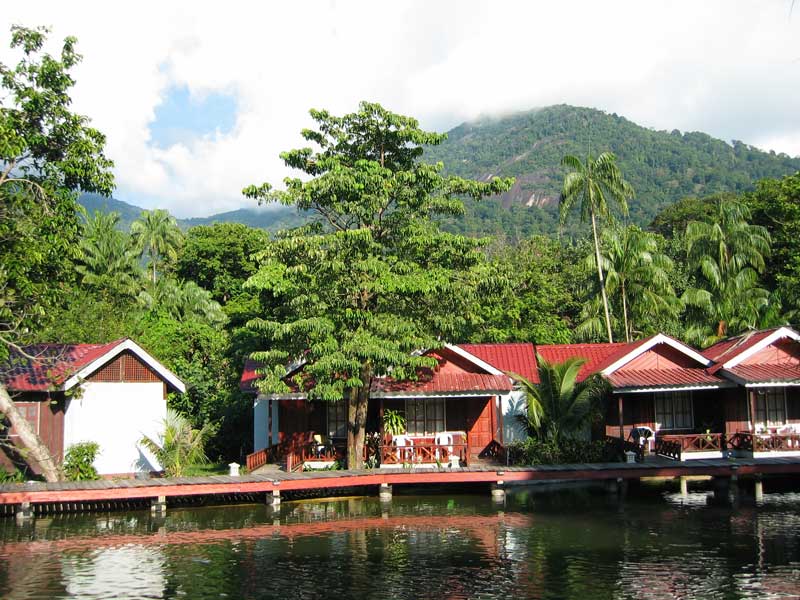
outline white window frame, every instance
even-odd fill
[[[693,392],[690,390],[675,390],[668,392],[654,392],[653,397],[654,419],[656,426],[656,430],[683,431],[689,431],[694,429],[695,418],[694,413],[694,403]],[[676,394],[687,394],[690,408],[690,423],[688,427],[667,427],[666,424],[658,421],[658,416],[659,412],[657,404],[660,399],[669,400],[670,404],[672,424],[675,425],[675,414],[676,416],[675,406]]]
[[[407,417],[409,413],[408,406],[410,402],[422,402],[424,409],[423,423],[424,433],[406,431],[410,435],[424,435],[422,436],[436,435],[440,431],[428,431],[429,422],[428,411],[429,402],[441,402],[442,408],[442,431],[447,431],[447,403],[446,398],[423,398],[411,398],[405,399],[404,408],[406,419],[406,426],[408,430],[408,421]]]
[[[783,386],[779,388],[771,387],[757,388],[751,391],[755,396],[755,406],[756,414],[752,416],[753,423],[756,427],[760,426],[761,428],[778,427],[785,426],[788,422],[788,413],[787,388]],[[783,422],[770,422],[769,417],[769,410],[767,402],[768,398],[768,394],[777,389],[781,389],[783,398]],[[764,421],[758,421],[759,406],[758,406],[760,398],[763,398],[764,406]]]

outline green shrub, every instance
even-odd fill
[[[13,472],[9,472],[4,469],[0,469],[0,483],[21,483],[26,481],[26,477],[25,473],[16,468]]]
[[[557,443],[551,440],[540,440],[533,437],[526,440],[509,444],[507,448],[510,463],[516,465],[560,464],[606,462],[615,460],[610,454],[604,441],[591,441],[568,438],[563,438]]]
[[[66,453],[63,467],[64,475],[68,480],[74,481],[95,480],[99,479],[99,475],[93,464],[94,461],[100,450],[99,445],[95,442],[80,442],[69,447]]]

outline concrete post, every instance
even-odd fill
[[[688,494],[688,478],[683,476],[679,477],[680,483],[680,492],[681,496],[686,497]]]
[[[381,483],[379,489],[379,498],[381,502],[391,502],[393,493],[391,485],[386,483]]]
[[[15,515],[17,524],[20,525],[24,524],[32,520],[34,516],[33,510],[31,506],[30,502],[24,502],[16,507]]]
[[[755,478],[754,484],[755,484],[754,490],[755,502],[762,502],[764,498],[763,497],[764,494],[763,489],[763,480],[760,476]]]
[[[167,509],[166,496],[159,496],[151,501],[151,514],[155,516],[162,516],[166,514]]]
[[[278,508],[280,506],[281,500],[280,490],[276,489],[273,489],[272,492],[268,492],[266,496],[266,504],[274,508]]]
[[[504,483],[502,480],[498,480],[497,483],[491,485],[491,495],[493,500],[497,502],[503,502],[506,496],[506,492],[504,487]]]

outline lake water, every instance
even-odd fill
[[[165,518],[155,518],[145,511],[37,518],[32,525],[17,527],[12,519],[0,520],[0,598],[229,598],[340,598],[505,598],[755,598],[800,597],[800,493],[791,489],[768,494],[760,505],[744,500],[738,508],[706,506],[706,492],[694,492],[683,498],[670,487],[633,488],[623,501],[599,488],[560,489],[527,487],[509,494],[504,504],[493,503],[486,490],[450,495],[396,495],[388,506],[373,498],[350,498],[283,503],[277,512],[261,504],[169,510]]]

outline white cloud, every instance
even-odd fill
[[[239,193],[247,183],[279,182],[287,173],[277,153],[301,144],[300,129],[309,125],[308,107],[324,107],[339,113],[352,110],[360,99],[378,100],[393,110],[418,117],[425,126],[443,129],[480,114],[529,108],[560,102],[598,107],[655,128],[705,131],[727,140],[734,138],[795,155],[800,154],[800,112],[796,108],[800,84],[800,14],[790,15],[791,1],[718,2],[399,2],[307,2],[243,4],[221,9],[219,3],[98,3],[26,2],[3,8],[8,23],[54,25],[54,39],[76,34],[85,60],[76,73],[75,106],[108,135],[108,153],[115,161],[119,198],[149,206],[165,206],[180,216],[204,215],[249,204]],[[186,85],[194,96],[218,91],[236,95],[239,109],[234,129],[161,150],[150,140],[149,126],[168,88]]]

